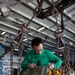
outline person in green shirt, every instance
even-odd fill
[[[25,56],[21,64],[21,68],[24,70],[28,69],[29,67],[31,69],[37,66],[48,66],[49,69],[56,69],[60,68],[60,67],[62,64],[62,60],[54,54],[49,50],[43,48],[43,42],[41,38],[37,37],[36,37],[32,40],[31,45],[33,50],[30,50]]]

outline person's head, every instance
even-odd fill
[[[31,45],[33,49],[36,53],[41,54],[42,53],[43,45],[42,39],[38,37],[36,37],[32,40]]]

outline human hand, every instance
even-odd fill
[[[37,65],[34,65],[36,64],[30,63],[29,62],[28,67],[32,69],[33,68]]]
[[[48,67],[50,70],[54,69],[54,64],[48,63]]]

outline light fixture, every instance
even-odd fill
[[[46,28],[44,27],[42,27],[37,30],[40,31]]]
[[[20,50],[16,48],[13,50],[18,51]]]
[[[70,41],[70,45],[73,45],[72,41],[71,43]]]
[[[54,53],[56,52],[51,52]]]
[[[62,56],[62,54],[59,55]]]
[[[5,31],[0,34],[3,35],[6,33],[6,32]]]
[[[29,40],[26,38],[24,39],[22,40],[24,41]]]

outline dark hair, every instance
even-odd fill
[[[37,37],[36,37],[32,40],[31,44],[32,48],[35,44],[37,46],[41,43],[43,43],[41,38]]]

